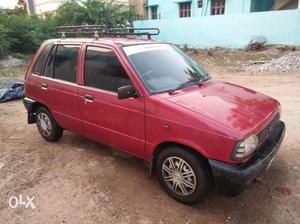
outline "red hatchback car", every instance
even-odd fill
[[[25,88],[26,96],[24,103],[28,113],[28,123],[35,123],[41,135],[48,141],[57,141],[62,135],[64,130],[75,132],[94,140],[112,146],[149,162],[151,174],[156,173],[163,188],[173,198],[183,203],[190,204],[195,202],[212,189],[225,195],[234,196],[238,194],[257,177],[262,175],[269,167],[279,148],[285,132],[285,125],[280,119],[280,104],[275,99],[246,88],[210,78],[207,72],[174,45],[150,40],[130,38],[107,37],[105,38],[77,38],[48,40],[41,46],[27,70],[25,78]]]

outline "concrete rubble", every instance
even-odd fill
[[[295,51],[297,52],[290,52],[285,55],[281,57],[276,59],[272,59],[272,60],[266,63],[260,64],[250,65],[245,66],[245,70],[249,72],[272,72],[276,73],[291,72],[300,71],[300,51]]]

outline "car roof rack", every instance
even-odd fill
[[[93,35],[98,40],[99,36],[106,37],[118,37],[139,36],[147,36],[148,40],[149,39],[153,36],[159,35],[160,31],[158,28],[137,28],[125,27],[109,28],[104,25],[82,25],[78,26],[60,26],[56,28],[56,33],[62,37],[60,38],[66,38],[67,35],[73,35],[76,37],[87,37]]]

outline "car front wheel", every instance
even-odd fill
[[[43,137],[48,141],[53,142],[57,141],[62,136],[63,132],[63,130],[57,123],[54,119],[49,110],[44,107],[39,107],[36,112],[36,124],[39,131],[42,136]]]
[[[209,172],[202,158],[200,158],[197,154],[180,147],[168,147],[161,152],[158,156],[156,169],[158,176],[160,182],[165,191],[173,198],[178,201],[186,204],[190,204],[198,202],[208,191],[209,179]]]

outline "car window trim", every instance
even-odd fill
[[[78,64],[80,57],[80,49],[82,48],[82,44],[78,43],[70,44],[72,43],[66,43],[68,44],[62,43],[57,43],[53,44],[56,45],[55,53],[54,58],[53,68],[52,77],[53,80],[59,80],[65,82],[74,84],[78,84],[78,66],[79,62]],[[64,45],[64,46],[68,45],[75,46],[79,46],[78,54],[77,59],[76,67],[75,82],[73,82],[61,79],[55,78],[55,62],[56,54],[58,46],[59,45]]]
[[[154,92],[155,93],[150,92],[146,85],[138,73],[136,68],[132,62],[130,61],[129,56],[125,53],[125,49],[124,48],[132,46],[147,45],[151,45],[162,44],[171,46],[175,46],[175,47],[177,46],[171,43],[163,42],[157,42],[155,43],[147,43],[135,44],[125,45],[121,47],[121,50],[126,58],[128,62],[136,74],[138,78],[144,87],[147,92],[150,96],[165,93],[169,92],[168,91],[164,91]],[[206,76],[207,74],[208,79],[202,82],[208,81],[207,80],[211,79],[211,78],[208,73],[200,67],[201,70],[205,73],[207,73]]]
[[[40,78],[48,80],[53,82],[57,82],[66,84],[79,87],[80,85],[77,83],[75,83],[59,79],[55,79],[50,77],[43,76],[39,76]]]
[[[48,76],[44,76],[45,68],[49,58],[51,54],[53,49],[55,48],[54,56],[54,60],[52,66],[52,72],[51,77],[48,78],[53,78],[54,68],[55,57],[56,55],[57,44],[52,44],[52,46],[48,54],[42,69],[41,77],[46,77]]]
[[[94,87],[87,86],[83,85],[79,85],[78,84],[79,88],[86,89],[93,91],[99,92],[102,93],[109,94],[115,96],[119,95],[117,94],[119,93],[107,90],[101,89]]]
[[[41,68],[41,73],[39,74],[34,73],[34,71],[33,71],[36,65],[36,64],[45,50],[49,45],[53,45],[50,43],[48,44],[45,45],[45,46],[41,51],[34,63],[32,68],[32,72],[30,72],[34,75],[38,76],[42,76],[44,67],[48,58],[49,55],[52,49],[52,46],[46,57],[46,61],[45,59]]]
[[[133,86],[136,90],[137,91],[139,96],[141,96],[140,91],[136,88],[134,83],[128,74],[128,73],[124,67],[120,59],[119,58],[117,53],[114,48],[108,45],[90,44],[86,44],[85,47],[83,62],[82,81],[82,86],[88,88],[92,90],[95,90],[100,92],[109,93],[116,96],[118,95],[118,94],[117,90],[116,92],[109,90],[107,90],[95,87],[87,86],[85,84],[85,64],[86,56],[88,48],[89,47],[103,48],[109,50],[111,50],[115,55],[120,64],[127,75]]]
[[[130,45],[127,45],[123,46],[120,48],[123,54],[126,58],[127,61],[133,70],[135,74],[139,80],[142,84],[148,95],[154,95],[152,94],[151,93],[146,86],[144,82],[141,78],[137,72],[137,70],[134,65],[133,65],[129,59],[129,58],[125,52],[124,47],[131,46],[140,45],[144,45],[142,44],[134,44]],[[148,43],[151,44],[158,44],[156,43]]]

